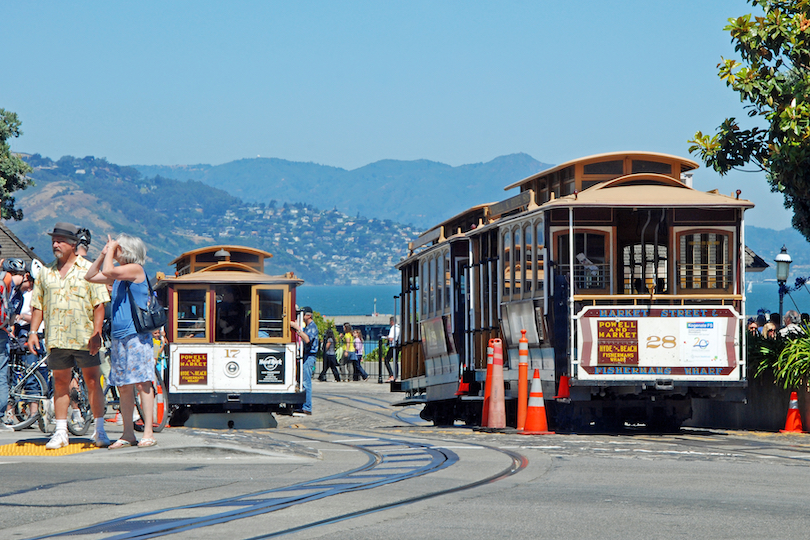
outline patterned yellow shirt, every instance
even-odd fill
[[[31,302],[32,308],[42,310],[45,324],[45,336],[48,349],[56,348],[78,350],[88,350],[88,342],[94,331],[93,311],[95,306],[110,301],[110,297],[104,285],[90,283],[83,278],[92,264],[79,255],[63,280],[60,274],[55,261],[41,270],[33,288]]]

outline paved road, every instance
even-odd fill
[[[1,538],[146,538],[146,533],[174,538],[268,538],[278,533],[288,538],[356,539],[361,538],[623,538],[807,538],[810,522],[805,509],[810,489],[810,436],[689,429],[675,435],[630,434],[529,436],[481,433],[463,427],[435,428],[420,420],[416,408],[394,409],[387,405],[398,397],[387,392],[387,386],[373,383],[315,383],[315,414],[311,417],[278,417],[278,428],[250,430],[171,428],[158,435],[159,445],[150,449],[88,450],[66,455],[0,455]],[[0,445],[46,440],[37,429],[0,435]]]

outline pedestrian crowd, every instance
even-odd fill
[[[25,366],[32,365],[47,351],[47,365],[52,381],[54,431],[45,448],[51,450],[69,446],[68,421],[74,369],[80,370],[86,386],[94,425],[93,440],[96,447],[113,449],[136,445],[142,447],[155,446],[151,415],[154,396],[155,351],[162,351],[153,341],[153,329],[136,328],[135,315],[137,308],[145,309],[149,290],[143,265],[146,260],[146,247],[141,239],[123,233],[114,239],[109,236],[100,256],[92,263],[85,258],[90,241],[90,232],[70,223],[58,222],[50,232],[54,261],[45,267],[35,260],[28,264],[20,259],[4,259],[0,287],[0,353],[0,390],[0,403],[8,403],[9,383],[9,340],[27,340],[28,353],[24,358]],[[123,425],[122,437],[112,444],[104,428],[106,403],[101,384],[101,356],[105,319],[109,320],[111,331],[109,383],[118,389]],[[144,413],[141,441],[136,440],[133,421],[136,390],[139,395]],[[7,409],[0,430],[9,431],[14,412]],[[34,415],[38,404],[31,404]]]
[[[780,317],[779,313],[772,313],[767,317],[763,314],[759,314],[756,318],[750,317],[747,321],[747,329],[750,335],[760,337],[767,339],[772,339],[803,336],[810,323],[810,314],[804,313],[800,314],[794,310],[790,310],[785,313],[784,317]]]

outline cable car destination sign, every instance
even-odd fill
[[[736,368],[738,356],[735,337],[739,323],[739,315],[727,307],[676,308],[670,309],[629,307],[625,309],[588,307],[578,315],[579,367],[588,375],[631,375],[645,376],[676,375],[705,376],[728,375]]]

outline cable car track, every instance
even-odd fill
[[[193,504],[176,506],[124,516],[85,527],[37,537],[33,539],[56,538],[87,534],[113,533],[106,538],[119,539],[147,539],[217,525],[281,510],[298,505],[345,493],[376,488],[426,475],[454,465],[459,461],[458,455],[452,450],[425,443],[378,437],[361,439],[360,435],[321,430],[311,430],[332,437],[344,437],[342,441],[297,435],[297,437],[310,442],[328,443],[355,448],[368,456],[366,463],[353,469],[336,474],[267,490]],[[510,465],[485,478],[450,488],[406,498],[272,532],[255,538],[270,538],[359,517],[491,483],[515,474],[528,465],[528,460],[516,452],[471,443],[470,448],[483,447],[507,455],[511,461]],[[172,512],[193,510],[197,512],[208,510],[202,516],[174,519],[160,517]],[[358,442],[353,443],[345,438],[356,438]]]

